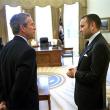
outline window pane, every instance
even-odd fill
[[[73,47],[74,49],[74,53],[77,54],[79,53],[79,4],[77,1],[76,3],[71,5],[66,5],[65,3],[64,8],[64,41],[65,47]],[[71,14],[71,18],[70,16]]]
[[[21,7],[20,6],[16,7],[13,7],[6,5],[6,17],[7,21],[8,35],[8,39],[11,40],[14,36],[10,27],[10,26],[9,22],[10,24],[10,20],[13,15],[18,13],[21,12]]]
[[[37,38],[35,38],[39,41],[40,38],[43,37],[48,37],[49,41],[51,41],[53,35],[52,32],[52,23],[51,14],[51,10],[50,6],[43,7],[39,7],[37,5],[35,9],[36,19],[36,24],[37,28],[36,26],[37,34]]]

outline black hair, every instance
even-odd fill
[[[101,21],[100,17],[96,14],[89,14],[84,16],[80,19],[82,19],[86,17],[89,24],[90,23],[94,21],[96,25],[96,26],[99,30],[101,26]]]

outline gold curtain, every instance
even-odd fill
[[[87,14],[87,0],[82,0],[84,1],[79,0],[81,1],[78,3],[80,3],[79,10],[79,17],[80,19],[83,15]],[[83,36],[80,34],[78,35],[80,35],[79,40],[79,55],[81,53],[84,48],[85,44],[85,40]]]
[[[22,11],[25,12],[30,13],[33,20],[35,21],[35,7],[31,8],[33,9],[28,9],[22,8]]]
[[[58,39],[59,37],[59,8],[57,8],[51,7],[52,17],[52,25],[53,35],[53,39]]]
[[[8,39],[7,25],[6,16],[5,5],[0,11],[0,28],[1,26],[0,31],[0,36],[2,39],[4,45],[7,43]]]
[[[44,7],[48,5],[52,5],[51,6],[56,8],[60,7],[64,4],[72,4],[78,1],[82,1],[83,3],[83,0],[0,0],[0,10],[4,5],[5,4],[12,6],[20,6],[24,8],[25,9],[30,9],[36,6],[39,6]]]

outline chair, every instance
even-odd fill
[[[73,48],[63,48],[63,52],[62,56],[63,58],[66,57],[72,57],[72,64],[73,62]]]
[[[41,37],[40,40],[40,47],[48,47],[49,46],[48,37]]]

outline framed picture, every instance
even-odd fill
[[[104,32],[110,32],[110,18],[109,17],[107,18],[101,18],[101,31]]]

